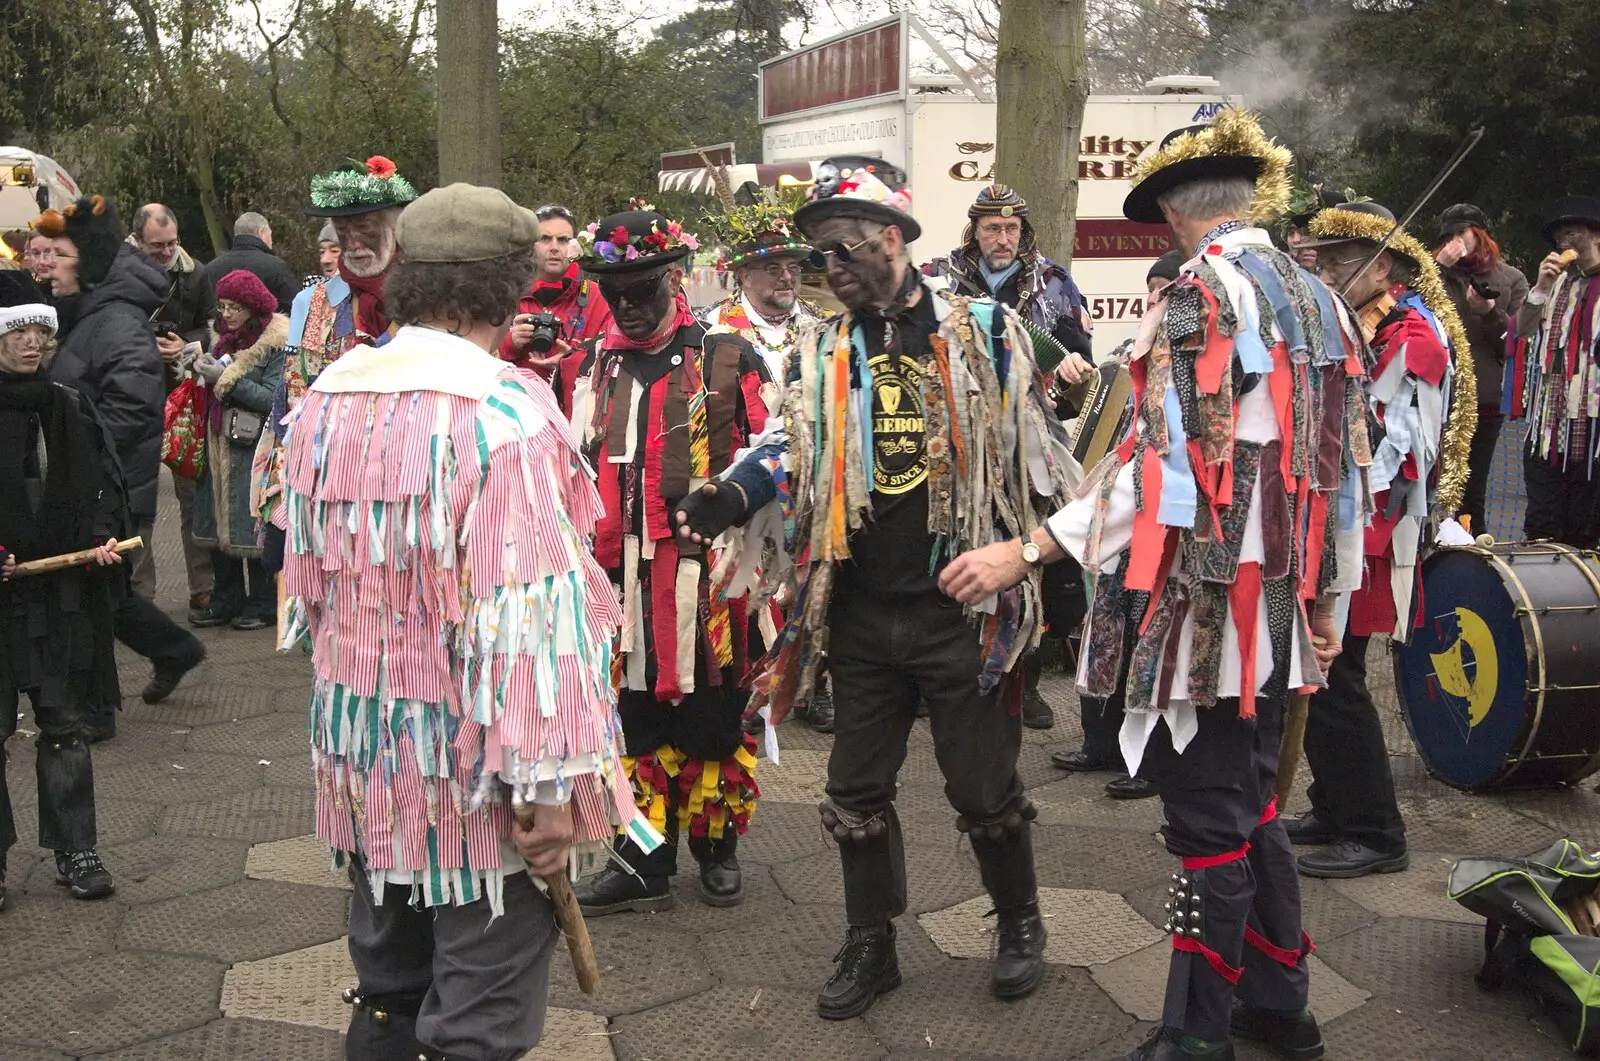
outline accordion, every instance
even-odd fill
[[[1078,405],[1080,412],[1069,431],[1073,456],[1085,470],[1092,468],[1126,438],[1133,425],[1132,381],[1124,359],[1114,356],[1096,368],[1086,381],[1078,386],[1086,388]]]

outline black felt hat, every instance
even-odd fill
[[[1545,239],[1554,246],[1556,242],[1554,236],[1555,230],[1562,225],[1573,222],[1580,222],[1600,231],[1600,199],[1590,196],[1566,196],[1555,203],[1548,219],[1542,229]]]
[[[857,218],[897,227],[908,244],[921,236],[920,224],[910,215],[911,195],[904,170],[881,159],[865,156],[835,156],[820,162],[810,201],[795,211],[795,224],[810,237],[818,224],[832,217]]]
[[[1490,224],[1488,217],[1479,207],[1469,203],[1460,203],[1448,207],[1439,216],[1439,233],[1441,239],[1447,240],[1457,235],[1469,227],[1476,227],[1487,230]]]
[[[1218,178],[1245,178],[1254,180],[1260,176],[1264,164],[1262,159],[1256,155],[1220,153],[1179,159],[1157,169],[1131,190],[1124,201],[1124,215],[1132,221],[1160,224],[1166,221],[1159,204],[1160,197],[1170,190],[1198,180]],[[1162,141],[1159,148],[1164,150],[1182,138],[1206,132],[1211,126],[1195,125],[1172,131]]]
[[[584,272],[597,276],[642,271],[673,263],[693,253],[697,246],[695,237],[683,232],[677,223],[654,210],[635,209],[610,215],[591,225],[578,237],[585,251],[579,263]]]

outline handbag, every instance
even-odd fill
[[[191,480],[198,479],[205,470],[206,443],[205,438],[205,397],[202,389],[193,378],[186,378],[176,386],[168,396],[165,404],[161,459],[172,471],[175,476]]]
[[[237,407],[229,407],[224,412],[222,426],[223,435],[232,444],[254,446],[261,436],[265,420],[262,414]]]

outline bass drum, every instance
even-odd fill
[[[1397,689],[1408,728],[1431,777],[1469,791],[1554,787],[1579,781],[1600,767],[1600,555],[1548,542],[1442,548],[1422,562],[1419,626],[1395,654]]]

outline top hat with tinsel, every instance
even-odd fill
[[[881,159],[863,156],[835,156],[820,162],[810,195],[810,201],[795,211],[794,219],[800,229],[808,235],[823,221],[836,217],[854,218],[898,227],[906,244],[914,241],[921,236],[920,224],[910,215],[911,193],[903,170]]]
[[[591,275],[599,276],[646,270],[674,263],[693,253],[698,247],[698,238],[683,230],[681,224],[656,211],[647,201],[632,199],[629,210],[613,214],[591,224],[576,234],[583,252],[578,262],[582,270]]]
[[[40,234],[53,238],[67,238],[73,243],[78,253],[77,275],[80,286],[87,291],[106,279],[124,243],[126,235],[113,204],[102,196],[95,195],[80,198],[60,210],[48,209],[31,223],[31,227]]]
[[[384,156],[376,155],[366,160],[365,165],[348,165],[327,173],[314,176],[311,181],[311,206],[302,211],[308,216],[332,218],[349,217],[404,206],[417,198],[418,194],[412,184],[398,174],[394,163]]]
[[[1124,200],[1124,215],[1133,222],[1162,223],[1166,220],[1159,204],[1160,196],[1187,183],[1214,178],[1247,178],[1254,182],[1255,193],[1247,217],[1261,224],[1282,216],[1289,203],[1291,153],[1266,136],[1254,114],[1235,108],[1222,110],[1211,124],[1189,126],[1169,133],[1154,152],[1136,161],[1132,176],[1133,187]]]

